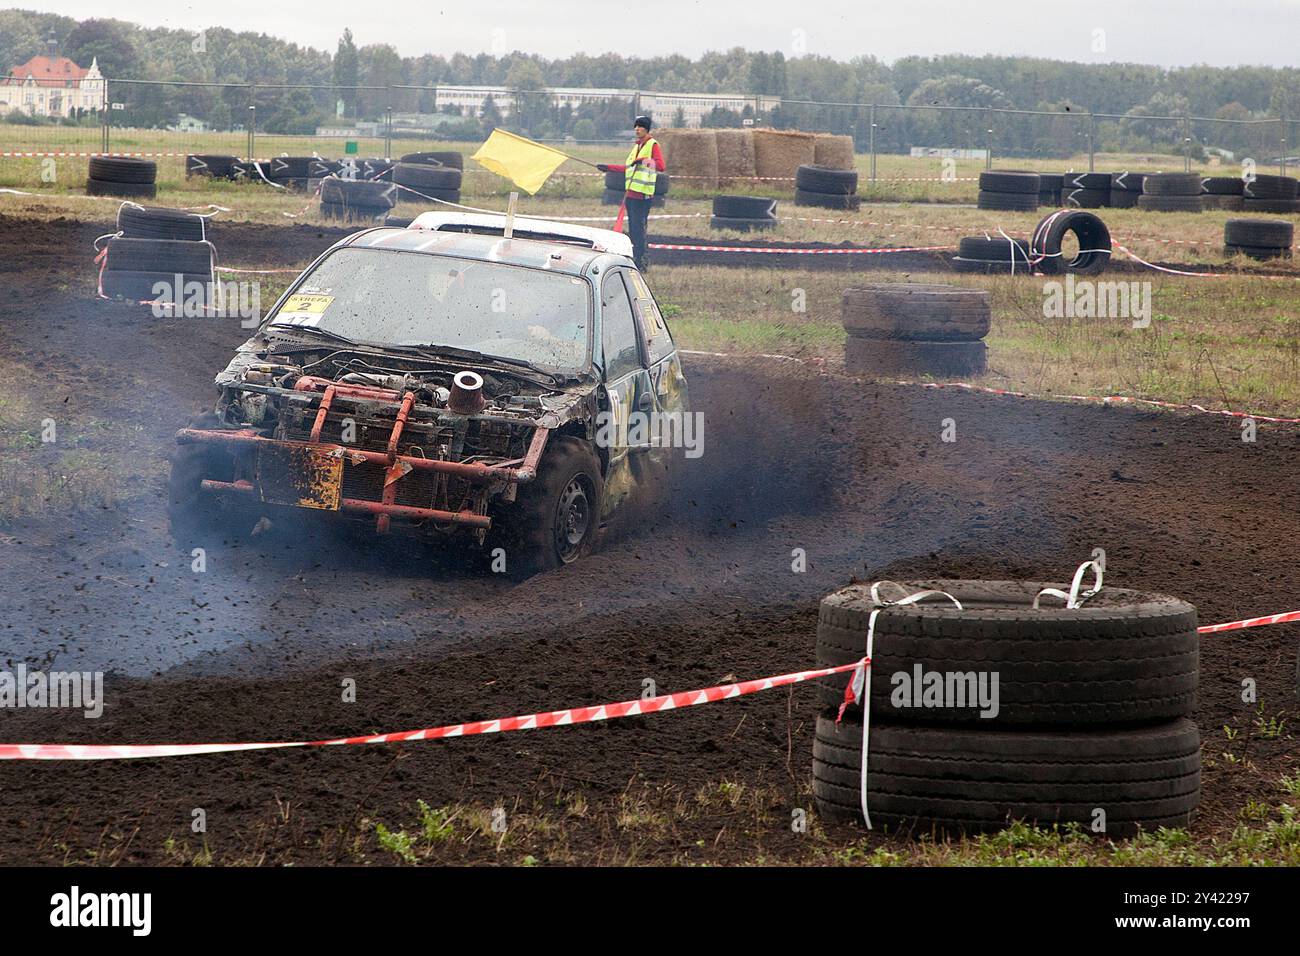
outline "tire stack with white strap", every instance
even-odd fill
[[[99,286],[104,295],[138,301],[150,301],[160,297],[180,301],[193,299],[189,293],[201,285],[205,303],[211,298],[217,250],[211,242],[209,217],[181,210],[144,207],[134,203],[125,203],[119,208],[116,233],[106,239]],[[159,295],[159,283],[174,291]]]
[[[898,832],[988,832],[1021,820],[1044,826],[1074,823],[1098,835],[1117,837],[1162,826],[1185,827],[1200,798],[1200,740],[1193,714],[1199,673],[1196,608],[1172,597],[1101,586],[1101,570],[1091,561],[1081,567],[1068,589],[1027,582],[945,580],[853,585],[825,598],[820,609],[817,642],[818,665],[838,665],[870,657],[870,666],[824,684],[813,749],[813,791],[818,811],[826,819],[856,821]],[[1087,570],[1094,570],[1093,588],[1081,588]]]
[[[891,377],[929,374],[962,377],[984,373],[987,365],[987,348],[983,341],[990,328],[990,299],[988,291],[952,286],[903,283],[891,283],[846,289],[842,299],[842,323],[846,333],[845,370],[868,377]]]

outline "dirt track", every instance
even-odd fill
[[[102,720],[32,710],[0,712],[4,741],[143,741],[287,739],[398,729],[639,696],[646,677],[664,692],[810,666],[817,597],[854,577],[1065,577],[1096,547],[1106,548],[1112,583],[1179,594],[1197,604],[1205,622],[1294,608],[1297,430],[1265,427],[1256,445],[1243,444],[1235,422],[873,385],[789,365],[723,361],[688,365],[694,404],[706,413],[706,454],[687,469],[673,507],[630,532],[612,532],[598,558],[518,586],[465,571],[457,558],[299,525],[209,556],[209,572],[196,576],[170,543],[160,497],[171,432],[212,399],[211,377],[246,334],[233,320],[153,320],[143,308],[94,300],[88,243],[104,229],[67,222],[36,224],[0,219],[3,347],[34,372],[30,394],[70,412],[139,423],[159,462],[155,479],[116,510],[28,520],[0,528],[0,662],[114,671]],[[199,757],[121,765],[0,765],[0,863],[55,862],[105,844],[105,833],[135,833],[120,860],[162,863],[164,840],[187,835],[191,808],[205,807],[216,859],[315,862],[355,859],[344,849],[360,815],[409,822],[417,797],[431,804],[545,802],[563,789],[596,804],[618,800],[628,787],[692,789],[725,780],[778,790],[786,807],[805,807],[814,693],[800,688],[706,708],[597,726],[389,748]],[[1246,726],[1255,709],[1239,702],[1240,680],[1255,677],[1266,712],[1294,711],[1295,627],[1278,627],[1205,639],[1199,719],[1209,752],[1224,749],[1222,725]],[[639,851],[649,860],[797,858],[800,840],[782,817],[767,831],[718,835],[729,819],[721,810]],[[1245,801],[1262,798],[1296,753],[1293,740],[1252,741],[1256,774],[1224,765],[1208,769],[1197,832],[1230,828]],[[335,238],[329,229],[247,227],[218,243],[226,262],[267,267],[301,263]],[[636,834],[587,832],[579,857],[595,863],[636,843]],[[358,703],[339,703],[340,678],[357,679]],[[791,549],[807,549],[809,572],[791,573]],[[942,419],[956,419],[958,442],[940,442]]]

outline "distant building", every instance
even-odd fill
[[[698,126],[715,108],[741,113],[748,107],[755,115],[768,112],[780,105],[780,98],[773,96],[714,93],[660,93],[630,89],[560,87],[539,91],[539,95],[548,95],[553,106],[576,108],[621,100],[632,102],[637,112],[651,115],[658,125],[670,125],[679,110],[687,126]],[[442,110],[450,106],[468,117],[481,116],[489,96],[502,116],[508,116],[514,109],[514,95],[504,88],[485,86],[437,86],[434,91],[434,108]]]
[[[169,130],[183,132],[205,132],[209,130],[208,124],[202,120],[184,113],[179,113],[176,123],[168,127]]]
[[[31,115],[46,117],[71,117],[76,110],[98,112],[104,105],[105,81],[94,58],[88,68],[80,67],[70,59],[57,54],[57,41],[50,39],[48,54],[35,56],[23,64],[13,67],[8,76],[0,77],[0,113],[16,109]]]

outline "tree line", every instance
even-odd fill
[[[56,14],[0,10],[0,72],[45,51],[48,37],[56,37],[60,52],[86,67],[95,56],[104,75],[114,79],[202,83],[208,86],[119,86],[110,94],[129,108],[119,120],[141,126],[166,126],[184,112],[218,128],[240,128],[248,119],[248,84],[256,85],[257,124],[267,132],[310,133],[322,124],[382,119],[385,111],[433,113],[433,88],[442,85],[485,85],[508,91],[518,105],[503,123],[497,103],[488,103],[482,115],[448,117],[447,135],[473,139],[495,124],[538,137],[604,138],[625,132],[635,105],[631,100],[558,109],[542,91],[555,86],[780,96],[783,106],[767,115],[717,109],[704,122],[714,126],[737,126],[748,119],[779,127],[853,134],[863,148],[873,138],[872,113],[865,104],[876,104],[874,138],[878,150],[895,152],[915,145],[977,147],[991,145],[1001,154],[1071,155],[1091,140],[1098,150],[1180,149],[1189,135],[1195,148],[1215,147],[1259,154],[1285,138],[1294,144],[1294,128],[1236,123],[1267,118],[1300,119],[1300,70],[1259,66],[1166,68],[1139,64],[1092,64],[1016,56],[905,57],[889,65],[866,53],[846,61],[735,48],[699,56],[632,57],[611,53],[550,59],[527,53],[401,56],[391,44],[356,45],[348,30],[333,51],[318,50],[270,36],[215,27],[200,34],[167,28],[148,28],[114,19],[77,20]],[[1218,118],[1218,123],[1185,124],[1147,117],[1187,115]],[[1030,109],[1047,115],[1031,117],[992,112]],[[662,116],[655,121],[668,126],[681,117]],[[1118,117],[1087,118],[1090,112]]]

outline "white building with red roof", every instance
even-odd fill
[[[0,116],[15,109],[33,115],[51,117],[70,117],[77,111],[98,111],[104,108],[105,81],[94,58],[89,67],[82,68],[71,60],[52,51],[49,55],[36,55],[25,63],[12,68],[8,76],[0,77]]]

